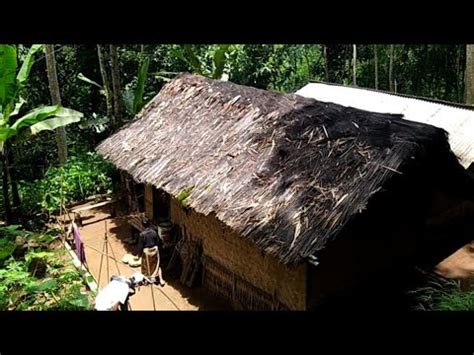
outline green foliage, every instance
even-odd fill
[[[32,67],[34,63],[34,55],[44,47],[40,45],[35,44],[37,45],[32,45],[26,56],[18,73],[17,78],[17,85],[22,89],[29,76]]]
[[[2,122],[0,126],[4,124],[8,119],[10,113],[13,109],[13,104],[16,88],[16,71],[17,67],[16,50],[15,46],[11,45],[0,45],[0,111],[2,114]]]
[[[443,280],[439,278],[431,277],[425,284],[408,293],[410,293],[415,301],[413,309],[417,310],[430,311],[474,311],[474,291],[466,292],[461,291],[457,282],[453,280]]]
[[[325,80],[325,62],[321,45],[254,44],[158,45],[133,45],[118,45],[122,83],[127,83],[123,89],[126,119],[130,119],[151,99],[156,95],[164,84],[180,72],[192,72],[215,78],[227,76],[230,81],[263,89],[292,92],[300,88],[310,80]],[[83,45],[56,45],[55,50],[59,82],[63,105],[76,108],[85,114],[80,124],[67,126],[68,142],[71,150],[91,150],[109,134],[105,100],[95,44]],[[461,102],[463,98],[463,81],[465,61],[465,45],[398,44],[394,46],[393,78],[397,83],[397,92]],[[0,98],[9,84],[22,82],[23,88],[14,105],[10,105],[11,117],[15,112],[18,116],[50,101],[46,74],[43,62],[32,65],[32,59],[40,53],[37,47],[17,45],[18,59],[13,54],[15,45],[2,47],[2,65],[18,68],[17,61],[23,64],[26,81],[19,80],[19,74],[10,75],[0,68]],[[17,139],[14,145],[16,178],[22,182],[23,207],[36,206],[39,200],[43,200],[42,191],[32,184],[36,180],[42,180],[49,167],[57,162],[55,135],[53,131],[44,131],[40,135],[21,140]],[[327,44],[329,81],[341,84],[352,84],[352,44]],[[359,86],[373,88],[375,84],[374,67],[374,44],[359,44],[357,48],[357,82]],[[379,89],[388,90],[389,45],[377,45]],[[30,132],[25,126],[23,131]],[[50,196],[44,200],[54,199]]]
[[[29,265],[30,264],[32,260],[38,259],[43,260],[47,263],[51,261],[55,255],[53,252],[41,251],[31,251],[26,255],[24,259],[27,265]]]
[[[0,109],[2,116],[0,123],[0,151],[3,151],[3,146],[8,139],[20,134],[22,128],[30,128],[31,134],[35,134],[43,130],[51,130],[64,125],[79,121],[82,114],[76,111],[68,109],[64,109],[57,106],[48,106],[34,109],[24,116],[16,120],[16,122],[10,122],[10,117],[14,114],[18,113],[24,101],[20,96],[22,90],[29,75],[34,62],[33,58],[35,53],[42,48],[40,45],[33,45],[30,49],[23,62],[17,74],[17,60],[16,62],[17,51],[16,46],[8,45],[0,45]]]
[[[147,77],[150,60],[150,58],[146,56],[143,60],[140,66],[138,76],[137,82],[137,86],[134,93],[133,113],[138,113],[142,109],[143,105],[143,98],[145,86],[146,78]]]
[[[218,49],[215,52],[213,57],[214,61],[214,69],[212,75],[213,79],[220,79],[223,75],[226,62],[226,54],[229,49],[230,45],[220,45]]]
[[[184,53],[181,54],[182,58],[192,67],[193,71],[197,74],[203,74],[203,71],[201,61],[195,53],[191,45],[183,45]]]
[[[21,229],[22,227],[19,225],[7,225],[9,226],[4,226],[0,227],[0,236],[1,240],[7,240],[13,238],[17,236],[25,236],[29,233]]]
[[[32,283],[28,284],[28,285],[25,289],[25,291],[29,294],[39,293],[44,292],[52,292],[58,289],[58,282],[53,279],[50,278],[42,280]]]
[[[16,248],[14,241],[16,236],[24,236],[28,234],[21,230],[21,226],[17,225],[11,225],[9,226],[0,227],[0,264],[4,262],[4,260],[8,258],[12,255]]]
[[[439,297],[437,307],[436,305],[436,310],[445,311],[474,311],[474,291],[472,291],[467,293],[457,292],[450,294],[443,295]]]
[[[29,112],[9,126],[0,127],[0,141],[5,141],[10,138],[19,134],[23,128],[28,128],[31,134],[34,135],[44,130],[54,130],[55,128],[64,126],[68,124],[80,121],[82,113],[69,109],[64,108],[57,106],[45,106],[43,107],[37,108]]]
[[[128,84],[123,92],[123,97],[124,105],[128,113],[133,116],[137,114],[144,106],[144,100],[145,88],[150,62],[150,57],[148,56],[145,57],[144,53],[141,53],[140,64],[136,81],[134,77],[132,81]]]
[[[204,46],[199,47],[191,45],[182,45],[180,50],[175,50],[179,58],[188,64],[189,67],[193,73],[210,77],[216,79],[221,79],[224,73],[228,56],[227,53],[231,46],[227,44],[225,45],[219,45],[209,46],[203,51]]]
[[[38,250],[29,250],[22,259],[16,260],[12,257],[8,257],[3,268],[0,269],[0,310],[46,310],[50,309],[65,310],[85,310],[91,308],[88,295],[83,293],[84,285],[81,274],[73,266],[71,261],[64,258],[61,250],[48,250],[43,247]],[[10,244],[16,235],[26,236],[28,240],[33,239],[40,241],[50,241],[52,237],[51,233],[41,234],[36,234],[24,231],[17,226],[0,227],[0,233],[3,237],[0,241],[7,240]],[[47,273],[41,280],[28,271],[30,261],[42,259],[47,265]],[[4,252],[6,243],[0,243],[0,253]]]
[[[81,292],[82,284],[76,281],[68,288],[66,290],[58,305],[58,309],[69,310],[91,310],[91,303],[87,295]]]
[[[72,123],[79,122],[83,115],[83,114],[77,111],[70,109],[59,107],[58,111],[50,118],[38,121],[30,126],[31,133],[33,135],[45,130],[51,130],[68,125]],[[35,110],[31,113],[35,114]]]
[[[16,248],[13,242],[9,241],[6,239],[1,239],[0,242],[0,261],[2,261],[12,255]]]
[[[186,200],[190,195],[194,189],[194,186],[191,186],[184,189],[180,192],[176,198],[176,199],[184,205],[186,204]]]
[[[105,161],[98,155],[94,153],[87,153],[70,157],[67,163],[64,167],[53,167],[49,168],[44,177],[40,180],[30,183],[25,183],[20,186],[20,191],[23,201],[24,209],[29,212],[38,211],[46,211],[50,213],[59,210],[62,195],[66,204],[81,200],[94,195],[99,194],[110,193],[112,188],[112,182],[111,175],[113,171],[113,166]]]
[[[103,87],[101,85],[94,81],[88,78],[81,73],[80,72],[77,76],[77,78],[85,82],[96,86],[101,89],[103,89]]]
[[[91,129],[95,131],[97,133],[101,133],[105,131],[108,127],[110,120],[109,118],[105,116],[101,116],[96,113],[93,113],[91,118],[84,120],[83,120],[79,126],[82,129]]]

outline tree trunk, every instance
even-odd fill
[[[460,62],[460,58],[461,54],[459,46],[457,46],[457,50],[456,69],[456,98],[457,102],[460,102]]]
[[[120,71],[119,60],[116,47],[115,45],[109,45],[110,55],[110,59],[112,74],[112,82],[114,102],[114,111],[116,127],[120,126],[122,122],[122,113],[123,111],[121,86],[120,81]]]
[[[374,60],[375,78],[375,89],[378,90],[378,52],[377,45],[374,45]]]
[[[294,71],[296,73],[298,69],[298,60],[296,56],[292,56],[293,59]],[[298,83],[297,84],[297,80],[298,80],[296,75],[293,76],[294,88],[296,88]]]
[[[389,90],[392,91],[393,91],[393,82],[392,78],[393,70],[393,61],[394,45],[391,44],[390,46],[389,59]]]
[[[9,174],[8,169],[8,155],[7,148],[5,145],[3,154],[1,158],[2,162],[3,173],[2,174],[2,187],[4,204],[5,216],[5,221],[7,224],[11,222],[12,213],[10,200],[9,193],[9,183],[8,178]]]
[[[356,44],[353,44],[353,79],[353,85],[356,86],[357,86],[356,74],[357,60],[357,48]]]
[[[61,105],[61,100],[58,81],[56,68],[56,64],[53,45],[45,45],[46,62],[48,79],[50,92],[53,105]],[[58,156],[60,165],[64,165],[67,160],[67,144],[66,131],[65,127],[57,127],[56,130],[56,138],[58,149]]]
[[[10,184],[12,189],[13,207],[15,209],[19,207],[21,203],[16,176],[16,171],[14,168],[14,158],[10,146],[7,141],[5,145],[7,148],[8,154],[9,174]]]
[[[464,82],[465,92],[465,102],[470,105],[474,105],[474,45],[466,45],[466,57],[465,78]]]
[[[113,111],[113,97],[107,70],[108,66],[105,56],[104,50],[102,45],[97,45],[97,49],[99,62],[99,66],[103,84],[105,94],[106,98],[107,116],[110,120],[115,127],[115,119]]]
[[[325,74],[325,81],[328,82],[329,82],[329,66],[328,62],[327,47],[326,45],[322,45],[323,51],[324,62]]]
[[[312,77],[311,68],[310,62],[308,56],[308,51],[307,49],[304,56],[307,69],[307,81],[310,81]]]

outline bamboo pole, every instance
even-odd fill
[[[105,240],[106,258],[106,266],[107,280],[110,280],[109,269],[109,261],[108,246],[108,242],[107,227],[107,223],[105,220],[105,237],[104,235]]]
[[[105,254],[104,255],[105,243],[103,243],[101,255],[101,257],[99,269],[98,283],[100,287],[100,285],[101,275],[103,262],[103,258]]]

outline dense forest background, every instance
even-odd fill
[[[59,91],[61,105],[81,112],[83,116],[80,123],[66,126],[66,143],[63,148],[68,151],[70,163],[78,165],[102,164],[96,157],[83,155],[92,151],[99,142],[129,120],[178,72],[191,72],[270,90],[293,92],[312,80],[325,81],[434,98],[456,102],[465,102],[465,89],[466,45],[403,44],[399,45],[362,45],[342,44],[314,45],[252,44],[247,45],[50,45],[57,74],[57,89],[51,88],[51,79],[48,75],[45,50],[37,52],[21,96],[24,103],[21,109],[24,113],[38,106],[51,104],[54,90]],[[58,155],[58,131],[50,130],[26,139],[10,141],[8,168],[2,170],[2,199],[10,197],[12,208],[27,210],[54,210],[59,197],[52,190],[60,189],[60,183],[52,178],[42,184],[30,185],[51,175],[63,163]],[[90,174],[90,187],[84,180],[79,190],[93,189],[97,180],[105,180],[104,171]],[[19,63],[26,57],[30,46],[17,45],[17,54]],[[92,191],[71,194],[70,199],[78,198]],[[9,184],[4,181],[8,169]],[[81,174],[81,166],[73,168]]]
[[[90,45],[0,45],[0,155],[1,159],[0,210],[0,309],[89,309],[90,305],[80,274],[61,260],[59,249],[52,247],[60,232],[49,227],[48,222],[68,204],[113,191],[115,169],[94,152],[95,146],[133,118],[160,90],[162,86],[180,72],[188,72],[259,88],[284,92],[294,92],[312,80],[364,87],[461,103],[474,104],[474,45],[391,44],[375,45],[336,44],[288,45],[281,44],[215,45]],[[450,287],[430,285],[421,289],[417,302],[422,309],[474,310],[474,293],[459,293],[454,282]]]

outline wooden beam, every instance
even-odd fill
[[[72,210],[73,214],[75,212],[79,212],[93,209],[107,205],[111,204],[116,202],[116,200],[108,200],[110,201],[106,201],[102,202],[92,205],[79,208],[75,209]]]

